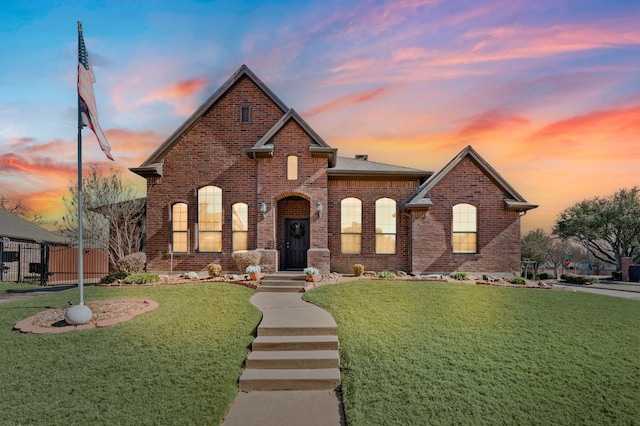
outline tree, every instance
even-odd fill
[[[529,232],[522,238],[521,245],[521,256],[524,261],[533,261],[534,275],[535,280],[539,266],[545,263],[549,260],[552,243],[552,238],[540,227]]]
[[[21,199],[15,200],[8,197],[3,194],[0,194],[0,209],[7,211],[23,218],[37,225],[41,225],[45,223],[44,216],[40,212],[34,211],[28,207],[24,205]]]
[[[608,197],[598,197],[580,202],[562,212],[553,229],[553,233],[562,238],[575,240],[588,249],[587,254],[590,262],[591,256],[603,263],[617,265],[618,270],[622,270],[622,257],[631,257],[635,260],[640,260],[640,190],[637,186],[629,190],[623,189]]]
[[[99,166],[93,164],[89,173],[83,178],[82,187],[82,204],[83,240],[95,239],[103,249],[108,249],[110,265],[114,265],[125,256],[140,251],[145,230],[144,223],[145,212],[144,208],[145,200],[140,198],[135,198],[135,190],[129,183],[123,182],[119,171],[112,168],[105,176]],[[62,197],[68,212],[63,216],[59,231],[70,237],[78,237],[78,206],[79,200],[77,184],[70,183],[69,188],[70,196]]]
[[[554,269],[555,277],[558,278],[560,277],[560,269],[564,267],[564,260],[568,258],[572,258],[572,253],[573,245],[567,240],[552,237],[551,246],[550,244],[549,252],[548,261],[552,263]]]

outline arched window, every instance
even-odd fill
[[[376,254],[396,254],[396,203],[393,199],[387,198],[381,198],[376,201],[375,206]]]
[[[341,200],[341,253],[346,254],[361,254],[362,227],[362,201],[353,197],[351,197]]]
[[[186,203],[177,203],[172,205],[172,212],[171,216],[172,228],[172,245],[171,249],[173,253],[184,253],[188,252],[188,207]]]
[[[214,186],[206,186],[198,189],[198,251],[203,252],[222,252],[222,192],[221,188]]]
[[[298,178],[298,157],[295,155],[291,155],[287,156],[287,179],[290,180],[297,180]]]
[[[453,233],[452,239],[453,253],[477,253],[477,208],[471,204],[462,203],[453,206],[453,221],[452,225]]]
[[[236,203],[232,205],[232,249],[234,252],[248,250],[248,205],[244,203]]]

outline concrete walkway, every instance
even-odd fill
[[[320,390],[260,390],[240,391],[233,402],[223,421],[222,426],[248,426],[252,425],[271,426],[285,426],[289,425],[304,426],[337,426],[345,424],[341,401],[335,389],[322,389]],[[307,336],[322,336],[329,330],[335,332],[336,324],[330,314],[318,307],[303,301],[300,293],[258,292],[249,300],[263,312],[263,318],[258,328],[258,338],[269,338],[281,334],[276,331],[290,328],[302,331]],[[248,368],[240,379],[240,388],[247,387],[243,383],[249,375],[254,376]],[[273,369],[272,372],[285,371]],[[335,369],[339,378],[339,369]]]

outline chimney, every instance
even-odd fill
[[[368,159],[368,155],[362,154],[357,154],[359,155],[355,155],[355,159],[358,160],[363,161],[367,161]]]

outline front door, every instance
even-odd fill
[[[307,265],[307,252],[309,248],[309,219],[285,219],[285,269],[304,269]]]

